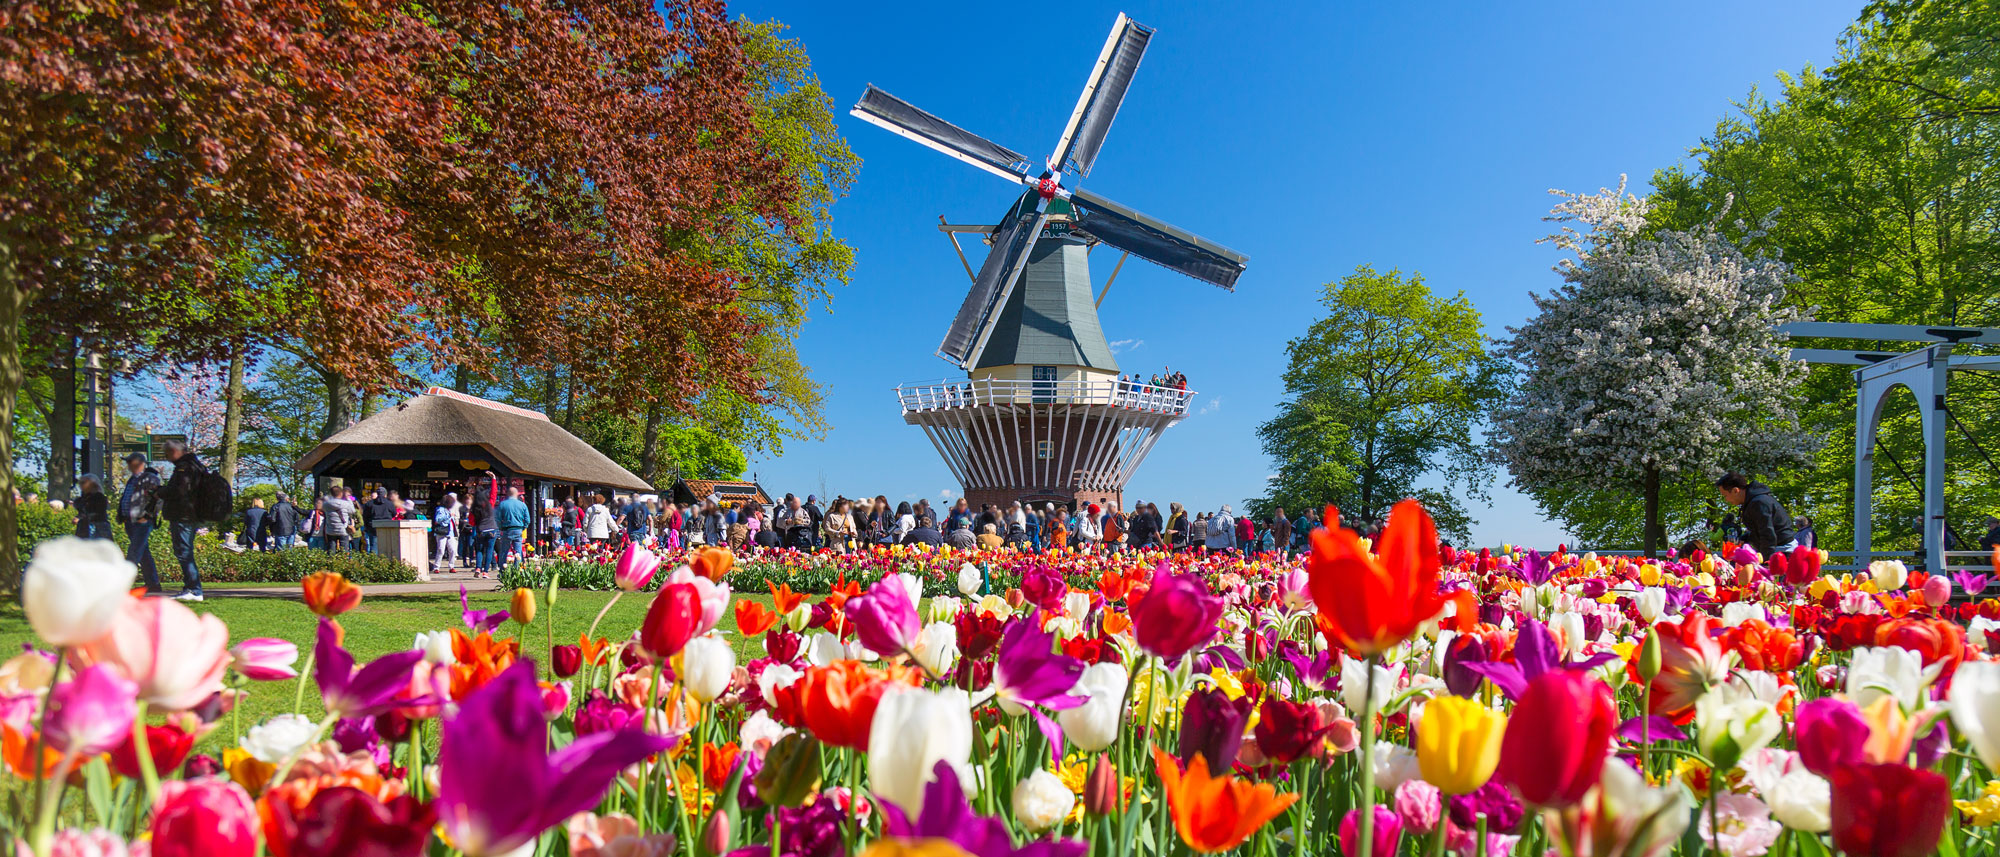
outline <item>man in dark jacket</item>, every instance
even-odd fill
[[[125,458],[129,476],[125,482],[118,508],[118,517],[128,537],[128,559],[142,572],[148,596],[163,593],[156,565],[148,540],[159,520],[159,494],[162,484],[158,471],[149,467],[145,454],[134,452]]]
[[[1716,481],[1716,485],[1725,501],[1739,507],[1745,542],[1766,557],[1779,553],[1786,553],[1798,547],[1791,518],[1766,485],[1752,481],[1740,473],[1729,472]]]
[[[1289,557],[1293,538],[1293,522],[1286,514],[1282,506],[1275,508],[1274,516],[1270,526],[1274,548],[1279,554],[1281,560]]]
[[[244,527],[239,537],[239,543],[244,545],[245,549],[268,550],[268,512],[261,498],[252,499],[250,506],[245,509],[243,515]]]
[[[177,601],[203,602],[201,582],[194,555],[194,538],[198,526],[195,493],[199,479],[206,471],[199,459],[182,441],[168,440],[166,450],[174,471],[160,492],[164,516],[169,524],[172,548],[183,574],[183,591],[174,597]]]
[[[298,530],[300,513],[286,493],[280,492],[276,496],[276,500],[267,517],[268,539],[264,546],[266,550],[275,549],[281,550],[291,546]]]
[[[376,534],[372,523],[377,520],[392,520],[396,512],[395,504],[389,499],[387,490],[379,487],[373,492],[372,498],[362,505],[361,512],[363,536],[366,540],[368,549],[372,554],[376,549]]]

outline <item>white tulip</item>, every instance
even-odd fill
[[[933,622],[951,622],[964,610],[964,603],[961,598],[950,596],[934,596],[926,604],[923,612],[926,619]]]
[[[1090,594],[1072,591],[1065,595],[1062,603],[1064,615],[1079,620],[1088,615],[1091,608],[1092,598]]]
[[[1975,616],[1967,626],[1966,631],[1967,642],[1976,649],[1982,652],[1989,651],[1989,635],[2000,632],[2000,623],[1983,616]]]
[[[1364,704],[1371,695],[1368,680],[1367,661],[1354,659],[1343,653],[1341,657],[1340,692],[1342,702],[1350,711],[1359,712],[1364,711]],[[1386,716],[1385,705],[1394,693],[1404,668],[1398,663],[1395,667],[1373,666],[1374,677],[1372,692],[1374,713]]]
[[[924,787],[933,780],[937,763],[946,762],[970,790],[970,763],[973,735],[969,697],[963,690],[952,688],[934,691],[892,683],[880,698],[869,732],[868,776],[873,794],[911,814],[921,811]]]
[[[1919,709],[1925,697],[1924,689],[1935,676],[1935,671],[1926,670],[1918,652],[1898,647],[1867,647],[1854,650],[1848,670],[1846,692],[1856,705],[1865,709],[1882,695],[1893,695],[1907,712]]]
[[[268,764],[280,764],[295,754],[309,742],[317,731],[317,726],[307,717],[295,714],[281,714],[251,728],[239,741],[240,746],[253,757]]]
[[[740,730],[739,739],[743,750],[761,759],[777,741],[794,731],[773,719],[767,712],[760,710],[746,719]]]
[[[1016,820],[1020,821],[1030,833],[1039,833],[1062,821],[1075,805],[1076,797],[1057,775],[1045,769],[1038,769],[1015,786],[1011,802]]]
[[[1955,674],[1948,695],[1951,719],[1961,735],[1965,736],[1974,753],[1990,768],[2000,767],[2000,663],[1989,661],[1967,661],[1961,665]]]
[[[1582,615],[1574,612],[1560,612],[1551,616],[1548,625],[1549,631],[1556,639],[1561,647],[1561,656],[1565,662],[1572,660],[1580,653],[1585,642],[1585,627]]]
[[[906,572],[885,576],[884,580],[900,584],[907,596],[909,603],[913,606],[923,603],[923,586],[921,580],[914,575]]]
[[[448,666],[456,663],[452,635],[447,630],[415,633],[412,650],[425,652],[425,660],[435,665],[443,665]]]
[[[26,615],[37,636],[55,647],[79,646],[104,636],[123,609],[138,571],[120,553],[115,543],[107,540],[88,540],[65,536],[37,544],[23,580],[22,599]]]
[[[840,660],[846,659],[848,654],[841,640],[835,635],[825,632],[818,632],[808,638],[805,649],[807,662],[813,666],[826,666]]]
[[[1666,845],[1680,839],[1688,825],[1691,814],[1679,788],[1656,788],[1649,786],[1642,775],[1616,757],[1606,759],[1599,788],[1600,813],[1626,819],[1653,818],[1657,820],[1636,831],[1637,835],[1624,853],[1643,854],[1663,852]]]
[[[945,676],[953,669],[959,656],[955,626],[946,622],[935,622],[924,627],[908,646],[909,652],[926,671],[935,676]]]
[[[794,633],[802,633],[810,624],[812,617],[812,608],[803,601],[783,617],[786,626]]]
[[[957,575],[957,589],[968,598],[977,598],[984,583],[984,578],[979,567],[969,562],[963,565]]]
[[[1782,718],[1771,705],[1757,698],[1748,685],[1730,681],[1700,697],[1696,703],[1696,739],[1701,751],[1726,769],[1734,768],[1743,758],[1769,745],[1782,732]]]
[[[1118,663],[1103,662],[1086,667],[1071,691],[1071,695],[1084,695],[1088,700],[1082,705],[1058,712],[1056,718],[1069,742],[1085,752],[1098,752],[1108,747],[1118,738],[1123,704],[1129,680],[1126,668]]]
[[[1830,785],[1828,781],[1800,767],[1781,775],[1764,796],[1774,819],[1786,827],[1810,833],[1820,833],[1830,830]]]
[[[1755,602],[1732,602],[1722,605],[1721,623],[1727,627],[1735,627],[1751,619],[1768,622],[1768,614],[1763,605]]]
[[[780,663],[770,663],[759,673],[757,681],[760,693],[767,706],[776,707],[777,703],[775,694],[776,690],[789,686],[802,678],[802,673],[786,664]]]
[[[1907,567],[1900,560],[1877,560],[1870,563],[1868,570],[1879,591],[1888,591],[1902,589],[1906,585],[1908,572]]]
[[[1374,744],[1374,762],[1376,786],[1385,791],[1393,793],[1397,787],[1406,782],[1422,778],[1420,764],[1415,752],[1404,746],[1387,741],[1379,741]]]
[[[735,655],[728,643],[714,636],[701,636],[688,641],[681,655],[680,679],[687,692],[698,701],[704,703],[712,702],[727,690],[735,667]]]

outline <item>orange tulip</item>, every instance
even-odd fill
[[[360,586],[349,581],[342,574],[335,572],[317,572],[304,578],[301,582],[304,601],[310,611],[321,616],[332,618],[352,609],[360,603],[363,593]]]
[[[1187,770],[1182,772],[1173,756],[1155,747],[1153,751],[1157,772],[1163,782],[1175,828],[1184,842],[1200,853],[1220,853],[1238,847],[1264,825],[1288,809],[1299,798],[1296,793],[1278,794],[1271,783],[1253,784],[1230,776],[1210,777],[1206,757],[1195,753]]]
[[[767,584],[770,588],[777,614],[788,614],[797,608],[804,598],[803,594],[794,592],[788,584],[778,584],[767,581]]]
[[[450,668],[450,686],[452,699],[463,699],[473,691],[483,686],[513,664],[518,657],[519,638],[495,640],[490,632],[483,632],[473,637],[458,629],[451,629],[455,663]]]
[[[721,582],[733,567],[734,559],[733,555],[728,549],[720,547],[711,547],[695,551],[689,560],[689,564],[694,572],[714,582]]]
[[[859,596],[862,592],[862,588],[859,583],[846,581],[843,570],[838,573],[836,582],[831,588],[826,601],[832,609],[838,611],[843,610],[845,604],[848,599]]]
[[[1435,527],[1428,513],[1414,500],[1405,500],[1395,505],[1381,539],[1379,559],[1362,546],[1356,532],[1340,527],[1337,509],[1327,507],[1325,528],[1312,531],[1312,553],[1308,561],[1308,587],[1319,612],[1322,627],[1331,631],[1330,639],[1361,656],[1374,656],[1395,646],[1413,635],[1421,624],[1441,613],[1446,600],[1438,591],[1440,565]]]
[[[23,780],[35,778],[36,774],[31,761],[34,743],[31,733],[25,734],[0,723],[0,756],[4,756],[6,767]],[[41,776],[52,777],[62,762],[62,753],[44,745]]]
[[[735,767],[740,751],[739,746],[732,741],[718,745],[704,745],[701,750],[701,765],[703,781],[707,788],[712,791],[721,789],[727,782]]]
[[[584,663],[594,665],[602,664],[607,652],[611,647],[608,638],[601,637],[594,641],[589,638],[586,633],[579,633],[579,647],[581,651]]]
[[[1102,623],[1103,633],[1109,636],[1115,636],[1123,633],[1131,628],[1131,620],[1128,614],[1114,611],[1106,611],[1102,617]]]
[[[524,626],[532,624],[536,617],[538,604],[535,595],[535,591],[522,586],[513,591],[510,601],[510,617],[518,623]]]
[[[887,674],[866,668],[859,661],[841,660],[825,666],[809,668],[797,684],[799,713],[806,726],[822,743],[865,751],[868,747],[870,729],[876,708],[890,679]]]
[[[776,624],[780,617],[757,602],[747,599],[736,601],[734,608],[736,624],[740,633],[747,637],[755,637],[763,634]]]

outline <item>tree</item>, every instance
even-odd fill
[[[1796,419],[1803,365],[1789,360],[1780,326],[1801,316],[1782,302],[1793,275],[1783,261],[1749,253],[1721,232],[1726,209],[1716,218],[1686,230],[1655,229],[1648,223],[1649,202],[1625,193],[1622,181],[1618,190],[1586,195],[1562,192],[1549,220],[1565,225],[1548,240],[1575,255],[1556,266],[1565,283],[1551,294],[1533,296],[1538,313],[1514,329],[1500,351],[1521,369],[1521,384],[1494,416],[1494,446],[1516,485],[1535,498],[1547,514],[1568,521],[1581,510],[1570,497],[1622,486],[1641,500],[1644,548],[1651,556],[1665,537],[1661,501],[1671,490],[1731,470],[1756,473],[1803,462],[1811,446]]]
[[[1260,426],[1257,433],[1278,468],[1268,496],[1249,502],[1252,513],[1264,518],[1278,505],[1293,513],[1332,502],[1351,523],[1381,522],[1394,502],[1409,497],[1421,498],[1445,534],[1466,539],[1471,521],[1461,497],[1482,497],[1493,468],[1474,441],[1485,405],[1503,389],[1503,366],[1486,352],[1479,314],[1462,292],[1448,298],[1433,294],[1420,275],[1362,267],[1338,282],[1325,284],[1321,301],[1328,314],[1287,345],[1286,396],[1276,417]]]

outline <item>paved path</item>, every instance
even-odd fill
[[[431,581],[407,584],[364,584],[365,593],[370,596],[395,595],[456,594],[462,584],[468,592],[485,592],[499,590],[499,584],[496,578],[475,579],[469,571],[432,572]],[[302,595],[299,585],[294,583],[251,587],[211,588],[204,594],[209,598],[280,598],[301,599]]]

